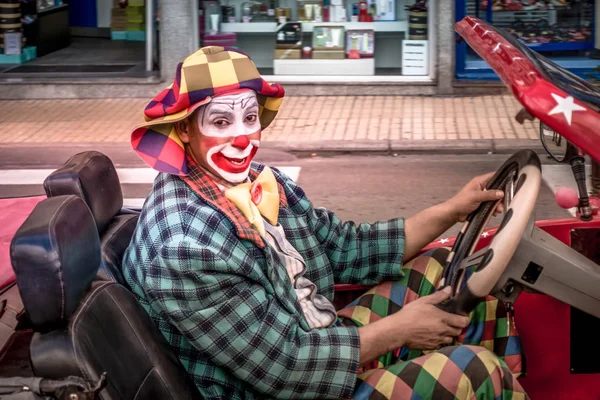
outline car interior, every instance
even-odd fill
[[[11,245],[11,259],[23,304],[34,332],[29,348],[29,356],[34,375],[52,379],[59,379],[69,376],[77,376],[96,383],[106,373],[106,388],[99,393],[100,399],[191,399],[200,398],[199,392],[187,372],[149,316],[124,284],[120,269],[120,260],[130,240],[138,215],[132,210],[122,210],[123,198],[116,169],[108,157],[98,152],[86,152],[75,155],[61,168],[52,173],[43,184],[49,197],[41,201],[17,232]]]
[[[154,323],[127,287],[121,272],[121,259],[130,241],[138,219],[139,210],[123,209],[123,194],[115,166],[107,156],[96,151],[87,151],[75,155],[46,178],[44,186],[47,197],[41,201],[16,233],[11,246],[11,260],[18,282],[0,297],[14,304],[21,302],[24,313],[6,306],[4,314],[16,312],[20,318],[13,318],[33,333],[22,337],[10,347],[25,349],[28,353],[19,355],[21,364],[31,369],[29,375],[24,370],[6,369],[6,364],[18,364],[13,357],[0,360],[0,376],[31,376],[59,379],[69,376],[80,377],[93,384],[106,375],[106,386],[97,397],[101,399],[195,399],[201,397],[191,378]],[[571,346],[570,361],[571,371],[596,373],[597,367],[590,367],[590,349],[584,344],[590,342],[590,327],[600,321],[583,312],[581,317],[573,309],[570,331]],[[336,308],[349,303],[355,295],[351,290],[344,291],[341,284],[336,290]],[[7,330],[19,331],[19,327],[8,326]],[[0,315],[0,336],[4,326]],[[585,246],[597,250],[598,246]]]
[[[52,172],[44,182],[44,188],[48,198],[63,195],[75,195],[83,199],[90,209],[100,236],[103,262],[98,273],[98,279],[117,282],[123,285],[125,284],[121,271],[121,260],[133,234],[138,218],[138,211],[123,210],[123,195],[116,169],[109,157],[97,151],[86,151],[73,156],[60,168]]]

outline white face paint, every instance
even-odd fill
[[[234,137],[244,135],[251,135],[260,129],[260,122],[258,116],[259,107],[255,92],[251,91],[231,95],[227,95],[214,98],[206,105],[198,115],[198,125],[201,131],[205,136],[225,138],[226,137]]]
[[[260,144],[260,121],[258,117],[259,107],[255,92],[252,91],[217,97],[211,100],[198,114],[198,126],[202,135],[203,147],[208,148],[206,155],[206,162],[210,168],[228,182],[237,183],[245,181],[249,172],[251,162]]]

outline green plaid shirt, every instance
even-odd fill
[[[285,268],[274,249],[268,246],[207,175],[195,168],[187,178],[163,173],[158,175],[140,216],[139,222],[123,262],[123,274],[133,292],[158,326],[206,398],[248,399],[274,397],[281,398],[351,398],[355,389],[360,352],[360,344],[357,328],[336,326],[320,329],[309,328]],[[382,281],[399,279],[404,246],[404,220],[399,218],[384,222],[357,225],[351,222],[342,222],[331,211],[313,206],[304,193],[292,180],[273,168],[281,193],[279,220],[289,241],[307,262],[306,277],[316,284],[319,293],[333,302],[334,283],[376,284]],[[251,177],[256,177],[263,167],[253,163]]]

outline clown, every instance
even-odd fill
[[[195,119],[181,121],[178,126],[181,140],[189,145],[190,153],[200,167],[229,183],[240,183],[246,180],[250,169],[251,162],[258,149],[260,142],[261,128],[259,118],[259,106],[254,91],[248,90],[217,97],[198,111]]]
[[[487,399],[527,397],[515,377],[522,371],[518,336],[503,305],[490,296],[467,317],[447,313],[434,306],[450,296],[446,290],[436,291],[448,250],[441,248],[415,258],[418,251],[485,201],[501,199],[502,193],[482,190],[491,175],[476,178],[451,199],[411,217],[360,225],[340,221],[332,211],[314,207],[300,187],[278,170],[252,162],[261,144],[262,131],[273,121],[285,95],[282,86],[265,82],[250,59],[238,50],[206,46],[179,63],[175,82],[149,103],[145,111],[146,123],[132,131],[132,145],[138,155],[159,173],[142,210],[137,227],[123,261],[123,273],[130,288],[158,326],[206,399],[300,398],[388,398]],[[332,303],[335,283],[378,284],[343,310],[336,310]]]

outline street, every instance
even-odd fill
[[[262,149],[257,156],[257,160],[278,167],[282,167],[283,171],[296,178],[315,206],[321,206],[334,210],[342,220],[351,220],[357,222],[371,222],[401,216],[409,216],[427,207],[443,201],[452,196],[474,176],[494,171],[508,158],[510,154],[416,155],[320,155],[299,157],[292,154],[276,150]],[[0,197],[7,197],[44,194],[41,183],[50,171],[60,166],[72,155],[78,152],[93,149],[105,153],[112,159],[120,174],[126,204],[141,204],[150,189],[152,180],[156,174],[145,165],[126,144],[121,145],[67,146],[6,146],[0,148]],[[544,154],[540,154],[544,167],[544,180],[535,211],[537,219],[544,219],[570,216],[569,212],[555,205],[553,193],[560,185],[573,185],[564,166],[553,165]],[[461,227],[457,225],[445,234],[454,234]],[[494,225],[500,222],[498,217],[489,224]]]

